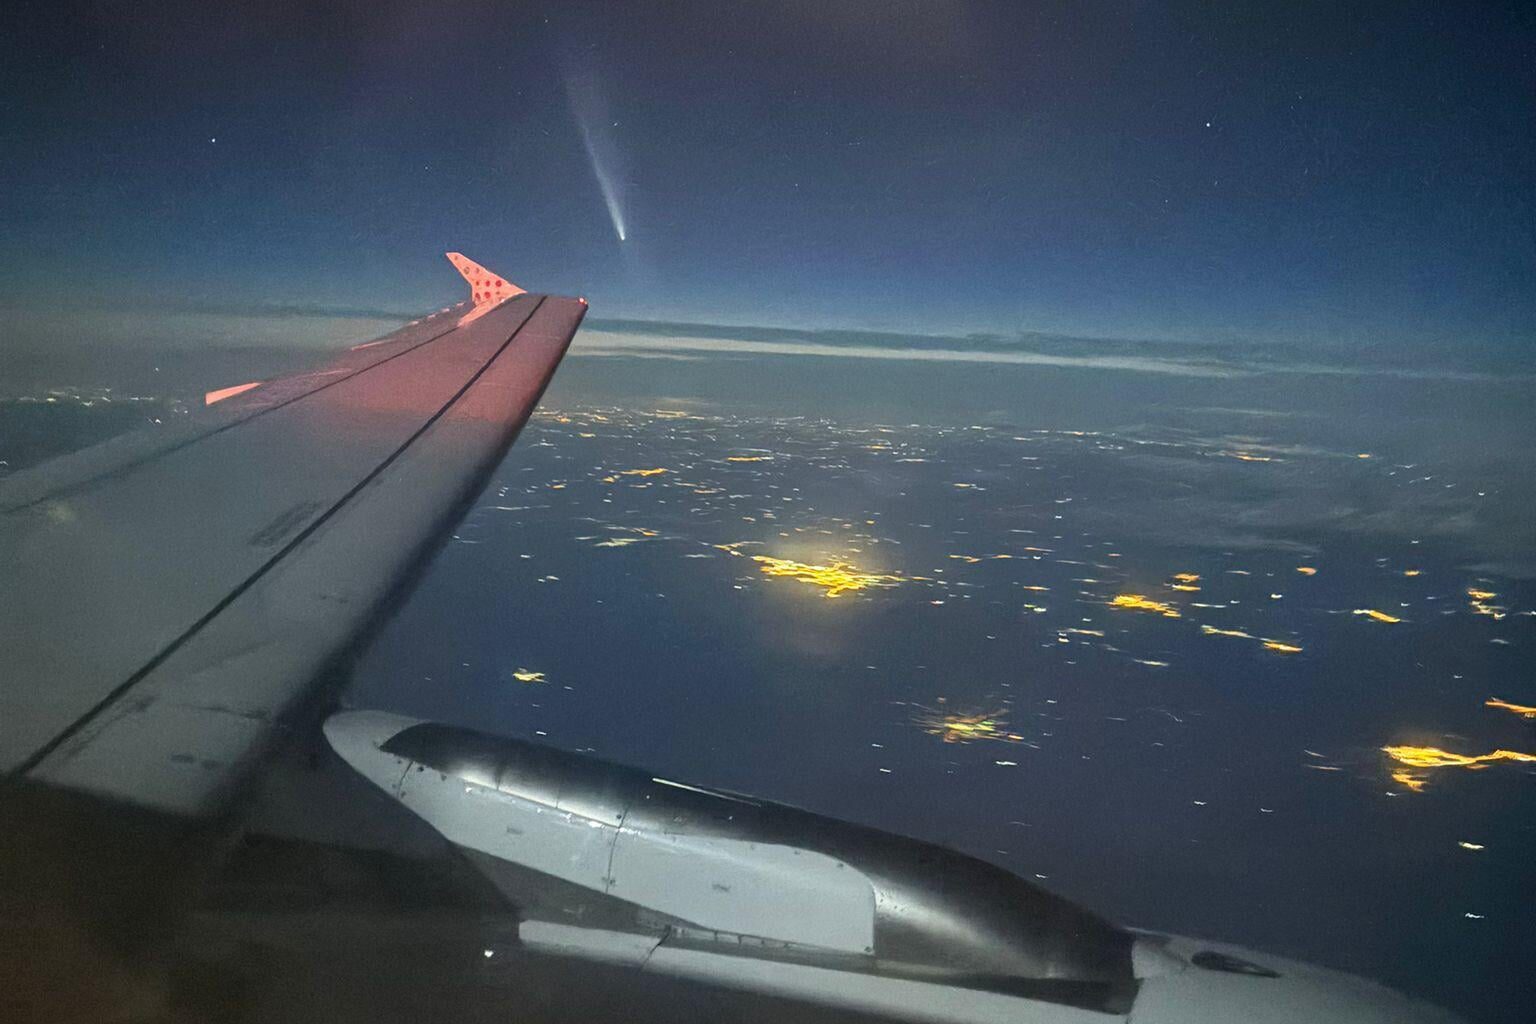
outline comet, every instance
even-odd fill
[[[615,233],[619,243],[627,242],[627,230],[621,195],[622,161],[612,129],[618,124],[611,116],[605,99],[594,76],[568,71],[564,77],[567,99]]]

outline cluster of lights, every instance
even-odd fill
[[[1427,770],[1449,768],[1462,768],[1470,770],[1481,770],[1496,762],[1536,763],[1536,755],[1504,749],[1497,749],[1486,754],[1476,755],[1461,754],[1433,747],[1401,745],[1383,747],[1382,751],[1391,759],[1409,769]],[[1392,780],[1415,792],[1422,791],[1427,781],[1424,775],[1401,769],[1392,772]]]
[[[1180,618],[1181,614],[1178,609],[1168,603],[1155,600],[1140,594],[1127,593],[1116,595],[1110,602],[1111,608],[1149,612],[1172,618]]]
[[[873,587],[893,587],[907,578],[898,575],[866,573],[859,570],[850,563],[838,561],[827,565],[808,564],[786,559],[760,555],[752,557],[764,575],[791,579],[824,588],[826,598],[835,598],[845,593]]]
[[[966,743],[979,740],[988,740],[1015,743],[1023,741],[1022,735],[1008,731],[1004,710],[958,713],[918,706],[911,720],[927,734],[940,737],[945,743]]]

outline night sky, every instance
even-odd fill
[[[1532,208],[1536,22],[1515,6],[1283,4],[1257,15],[1220,4],[811,3],[620,5],[368,4],[8,4],[0,63],[0,302],[13,308],[291,306],[414,313],[459,296],[439,254],[456,247],[531,288],[589,295],[595,316],[942,333],[1040,331],[1126,339],[1522,350],[1536,325],[1536,221]]]

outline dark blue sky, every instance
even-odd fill
[[[784,3],[600,6],[349,4],[7,6],[0,76],[0,295],[8,303],[266,302],[417,311],[459,296],[439,253],[457,247],[529,287],[588,294],[597,315],[944,332],[1035,330],[1135,338],[1529,347],[1536,330],[1536,131],[1536,31],[1531,14],[1491,6],[1283,4],[1255,16],[1228,5],[884,3]],[[593,165],[609,178],[629,239],[619,243]]]

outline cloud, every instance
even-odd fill
[[[1408,380],[1482,382],[1536,380],[1524,366],[1496,372],[1426,364],[1421,351],[1405,351],[1403,363],[1323,361],[1316,350],[1292,346],[1098,338],[1028,332],[1011,337],[988,334],[957,336],[889,333],[853,330],[797,330],[774,327],[589,319],[572,355],[654,357],[664,352],[701,358],[760,355],[1093,369],[1196,378],[1232,378],[1271,375],[1386,378]]]
[[[653,356],[658,353],[687,354],[800,356],[929,362],[1089,368],[1198,377],[1228,377],[1246,374],[1243,368],[1152,356],[1051,354],[1024,350],[885,346],[874,344],[835,344],[817,340],[769,340],[691,335],[661,335],[589,328],[582,333],[582,343],[571,350],[572,356]],[[963,345],[963,339],[947,339]]]

